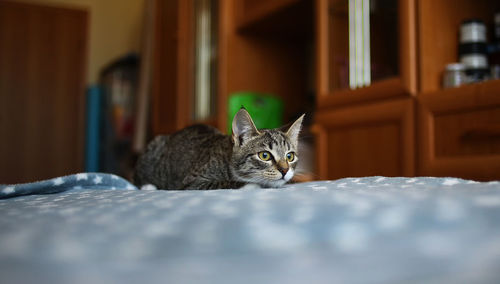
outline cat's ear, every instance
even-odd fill
[[[252,137],[260,134],[255,125],[252,119],[249,114],[243,106],[236,114],[233,119],[232,124],[232,138],[235,145],[240,146],[244,144],[246,140]]]
[[[286,132],[287,136],[293,141],[298,141],[298,137],[302,126],[302,122],[305,115],[304,113],[303,115],[298,118],[288,129]]]

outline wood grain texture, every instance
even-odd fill
[[[238,18],[234,11],[240,1],[234,0],[220,1],[221,9],[221,29],[219,59],[219,98],[218,123],[225,122],[221,125],[224,130],[227,117],[227,99],[232,93],[242,91],[250,91],[267,94],[271,94],[281,98],[285,104],[285,121],[303,111],[307,101],[307,44],[311,41],[308,39],[304,40],[293,38],[286,38],[274,37],[272,31],[268,34],[243,33],[238,30]]]
[[[328,160],[329,162],[328,155],[329,150],[328,145],[328,138],[326,130],[324,126],[320,124],[316,123],[311,128],[312,133],[315,137],[314,141],[315,157],[316,166],[315,167],[315,173],[318,179],[325,180],[329,178],[328,171]]]
[[[500,81],[497,80],[450,89],[422,94],[419,98],[418,119],[419,157],[418,174],[423,175],[454,176],[482,180],[500,179],[500,97],[498,93],[500,89]]]
[[[400,14],[399,25],[399,63],[400,77],[403,85],[408,93],[414,96],[416,95],[418,90],[417,86],[418,82],[417,53],[417,0],[398,0]]]
[[[0,135],[2,139],[0,150],[0,182],[7,183],[27,182],[83,171],[84,131],[85,81],[88,35],[88,12],[84,10],[42,6],[24,3],[15,3],[0,0]]]
[[[306,94],[306,73],[305,50],[303,45],[293,45],[282,42],[265,39],[259,37],[245,36],[238,34],[232,34],[228,39],[229,50],[228,51],[228,61],[227,72],[228,76],[226,89],[228,97],[232,92],[245,91],[252,91],[267,94],[272,94],[281,98],[285,104],[285,119],[299,113],[305,104]]]
[[[256,23],[257,22],[269,17],[273,17],[276,13],[283,9],[285,9],[296,4],[302,0],[235,0],[234,12],[236,23],[238,29],[243,29]]]
[[[496,105],[500,102],[500,98],[499,94],[500,90],[500,80],[491,80],[486,82],[464,85],[457,88],[451,88],[430,92],[426,92],[419,94],[418,99],[432,111],[437,112],[460,110],[464,108],[464,106],[468,106],[477,108],[488,107],[492,105]]]
[[[319,133],[317,151],[323,157],[318,160],[318,167],[321,178],[331,179],[352,176],[384,175],[389,176],[411,176],[415,174],[414,147],[414,104],[413,99],[401,99],[384,102],[318,112],[316,119],[316,133]]]
[[[179,38],[178,31],[179,27],[178,14],[179,7],[178,1],[174,0],[164,1],[156,0],[155,4],[156,10],[155,33],[154,37],[153,52],[154,59],[153,64],[152,99],[152,126],[154,135],[169,133],[177,130],[176,119],[177,119],[178,91],[178,84],[177,71],[179,62],[177,61],[179,48]]]
[[[500,155],[500,107],[493,106],[489,108],[472,109],[464,110],[454,113],[446,113],[434,115],[435,141],[435,152],[436,158],[474,155],[478,156],[491,155]]]
[[[219,25],[218,58],[218,67],[217,82],[218,86],[217,95],[217,112],[216,123],[218,129],[224,132],[227,127],[227,101],[229,96],[228,89],[228,81],[230,76],[228,72],[229,66],[229,38],[234,28],[235,23],[234,12],[234,2],[230,0],[219,0]]]
[[[409,93],[407,91],[400,78],[392,78],[375,82],[367,87],[358,88],[353,90],[340,90],[331,95],[323,96],[318,96],[317,101],[316,99],[318,109],[332,108],[339,107],[361,103],[371,102],[384,99],[403,98],[408,97]]]
[[[325,97],[329,95],[329,65],[328,42],[328,31],[328,0],[316,0],[316,7],[315,11],[316,21],[316,70],[316,86],[317,98],[320,99]],[[317,101],[318,106],[322,105]]]
[[[193,0],[186,1],[170,0],[164,1],[156,0],[156,15],[155,36],[153,50],[154,57],[153,68],[152,98],[153,120],[153,131],[154,135],[172,133],[193,123],[193,112],[194,58],[194,39]]]

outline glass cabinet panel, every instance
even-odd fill
[[[399,57],[398,0],[328,0],[328,80],[328,87],[330,92],[345,89],[353,89],[370,85],[374,82],[393,77],[399,76],[398,61]]]

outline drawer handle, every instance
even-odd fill
[[[461,135],[460,139],[464,141],[479,140],[481,140],[500,139],[500,125],[492,125],[488,126],[485,126],[473,128],[466,131],[465,131],[463,135]]]

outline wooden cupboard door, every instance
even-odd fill
[[[500,81],[496,80],[478,84],[473,84],[454,89],[441,90],[437,95],[432,93],[420,96],[419,101],[419,175],[450,176],[481,180],[500,179],[500,97],[498,93],[500,86]]]
[[[414,176],[414,101],[410,99],[405,99],[320,112],[317,114],[314,130],[316,134],[316,143],[317,173],[321,179],[336,179],[346,177],[356,177],[380,175],[385,176]]]
[[[324,108],[390,98],[406,98],[417,93],[417,68],[416,5],[415,0],[401,0],[379,1],[370,6],[368,2],[357,1],[358,4],[350,6],[351,1],[343,0],[316,0],[316,32],[317,108]],[[361,7],[363,14],[362,18],[353,15],[353,11],[360,10],[356,7]],[[359,25],[360,21],[369,24]],[[363,33],[359,32],[361,25]]]
[[[83,170],[84,133],[84,105],[88,15],[88,11],[63,8],[39,6],[30,4],[0,1],[0,179],[0,183],[13,183],[33,181],[76,172]]]

